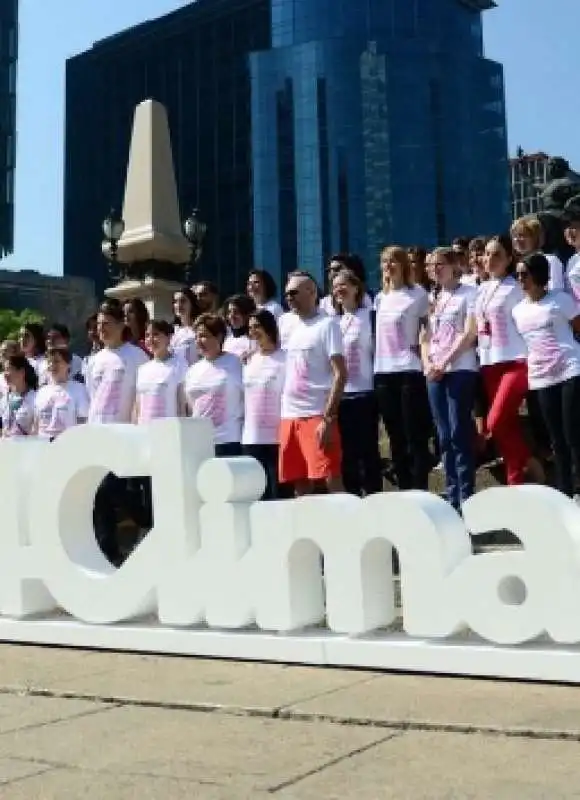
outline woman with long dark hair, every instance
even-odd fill
[[[145,342],[146,329],[149,319],[149,313],[143,301],[138,298],[134,298],[125,302],[123,307],[128,334],[127,341],[140,348],[149,355]]]
[[[283,308],[276,300],[277,290],[277,286],[275,281],[271,274],[265,270],[253,269],[248,276],[246,290],[247,295],[254,301],[257,310],[263,309],[269,311],[277,319],[283,312]]]
[[[516,274],[526,297],[512,311],[516,327],[526,343],[529,387],[535,395],[550,437],[556,470],[556,488],[571,497],[575,494],[573,468],[580,479],[580,426],[578,422],[578,410],[580,406],[580,346],[574,336],[580,333],[580,311],[574,299],[567,293],[547,289],[550,278],[550,263],[543,253],[533,253],[522,258],[517,265]]]
[[[174,332],[171,339],[171,350],[182,358],[189,367],[196,362],[199,356],[197,350],[194,326],[196,320],[200,313],[199,303],[191,289],[184,287],[174,293],[173,305],[174,317]]]
[[[537,460],[533,458],[525,438],[519,412],[528,391],[527,356],[526,346],[513,320],[512,311],[524,296],[514,276],[515,268],[514,252],[510,236],[500,234],[490,239],[486,246],[487,273],[491,276],[477,295],[476,310],[479,356],[482,376],[489,404],[487,427],[504,461],[508,486],[524,483],[528,474],[541,483],[544,479],[543,469]]]
[[[342,474],[345,491],[356,495],[363,496],[382,491],[383,486],[380,453],[378,443],[378,408],[373,386],[373,369],[374,347],[373,322],[374,310],[364,307],[364,285],[352,271],[344,269],[335,275],[332,287],[333,296],[343,337],[343,347],[348,377],[338,411],[338,419],[342,448]]]
[[[2,422],[2,438],[17,438],[32,435],[34,427],[36,391],[38,387],[38,376],[33,366],[25,355],[20,354],[8,357],[4,363],[4,376],[8,390],[2,399],[0,415]]]
[[[275,499],[279,495],[278,475],[279,431],[281,412],[281,399],[285,375],[285,354],[280,348],[278,329],[274,315],[264,308],[253,312],[249,318],[249,335],[257,346],[257,350],[252,353],[243,369],[244,403],[244,420],[242,434],[242,445],[244,454],[254,457],[261,463],[266,475],[266,488],[263,499]]]

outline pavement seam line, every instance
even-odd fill
[[[58,691],[31,687],[23,688],[0,687],[0,694],[24,697],[42,697],[53,699],[86,701],[105,706],[109,709],[132,707],[195,713],[212,713],[235,717],[259,718],[294,722],[317,723],[324,722],[335,725],[384,729],[396,731],[433,732],[472,735],[484,735],[508,738],[524,738],[538,740],[556,740],[580,742],[580,730],[565,730],[525,727],[505,727],[481,724],[432,722],[419,720],[389,720],[347,716],[317,712],[304,712],[290,706],[268,707],[238,706],[213,703],[201,703],[160,701],[68,691]],[[88,710],[77,715],[30,726],[37,727],[100,712],[99,710]]]
[[[360,687],[365,684],[370,683],[383,678],[383,675],[373,675],[373,676],[362,678],[346,685],[335,687],[327,690],[303,697],[299,698],[292,703],[280,707],[280,710],[288,709],[299,704],[307,702],[331,695],[335,693],[347,690],[353,687]]]
[[[362,754],[386,742],[398,737],[397,732],[393,732],[388,735],[336,757],[313,768],[303,773],[267,789],[267,794],[274,794],[294,786],[299,783],[345,761]]]
[[[16,783],[19,783],[31,779],[37,778],[51,772],[55,772],[55,767],[48,766],[44,769],[39,769],[36,773],[16,777],[11,779],[5,780],[0,780],[0,788],[3,788],[11,786]],[[16,760],[15,758],[10,760]]]
[[[81,712],[74,714],[43,721],[42,722],[32,723],[4,730],[0,730],[0,737],[10,734],[18,733],[50,726],[58,723],[75,720],[90,716],[107,712],[115,708],[121,707],[121,704],[117,703],[115,705],[111,704],[105,707],[91,708]],[[35,695],[26,695],[30,697]],[[70,698],[61,698],[64,699],[72,699]],[[60,699],[56,697],[52,699]]]

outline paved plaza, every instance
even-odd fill
[[[244,800],[278,797],[282,800],[349,800],[483,798],[513,800],[580,798],[580,691],[571,687],[384,674],[367,672],[1,645],[0,650],[0,798],[119,800],[131,799]]]

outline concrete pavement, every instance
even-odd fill
[[[577,688],[299,667],[1,645],[0,650],[0,798],[119,800],[143,798],[210,800],[261,800],[273,795],[284,800],[348,800],[486,798],[511,800],[580,798],[580,692]]]

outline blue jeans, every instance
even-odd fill
[[[475,476],[474,449],[474,430],[473,413],[476,379],[476,372],[461,370],[456,372],[446,373],[440,382],[428,381],[427,385],[429,400],[436,427],[446,479],[446,492],[448,502],[459,511],[462,503],[474,493]]]

